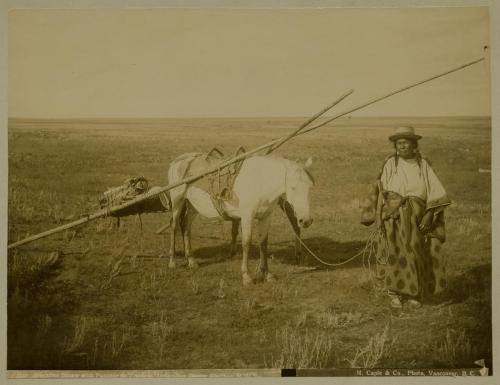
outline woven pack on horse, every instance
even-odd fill
[[[141,176],[126,179],[122,185],[110,188],[102,194],[99,200],[99,205],[101,209],[109,208],[110,209],[140,196],[146,193],[155,191],[161,187],[150,187],[147,179]],[[164,192],[143,201],[109,214],[115,217],[120,217],[138,214],[170,211],[171,205],[168,193]]]
[[[229,202],[238,206],[238,197],[233,194],[233,185],[243,162],[243,160],[209,175],[191,184],[192,185],[208,193],[216,210],[221,217],[227,220],[230,219],[225,211],[223,206],[224,202]],[[179,168],[176,173],[182,180],[202,173],[220,164],[224,161],[224,155],[219,149],[213,148],[209,153],[202,153],[196,152],[184,154],[176,159],[179,164]],[[244,147],[239,147],[234,155],[237,156],[245,152]]]

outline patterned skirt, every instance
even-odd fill
[[[387,289],[394,292],[421,300],[430,295],[439,293],[446,287],[445,272],[445,261],[441,249],[445,240],[444,231],[444,210],[436,210],[430,232],[424,235],[418,227],[425,213],[425,203],[418,198],[410,197],[403,199],[397,194],[389,193],[386,199],[384,225],[387,242],[387,249],[386,258],[377,267],[377,276],[384,282]],[[392,212],[387,215],[392,206]]]

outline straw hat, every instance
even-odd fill
[[[389,135],[389,140],[394,142],[401,138],[415,140],[419,140],[423,137],[419,135],[415,135],[414,128],[410,126],[406,126],[404,127],[399,127],[395,129],[394,133],[390,136]]]

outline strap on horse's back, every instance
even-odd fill
[[[231,219],[227,214],[224,208],[224,202],[233,200],[236,205],[239,203],[238,198],[234,193],[233,189],[235,180],[238,175],[243,163],[243,159],[223,169],[220,169],[213,173],[208,175],[201,179],[191,184],[204,190],[209,193],[213,204],[220,216],[226,220]],[[208,169],[220,164],[225,160],[221,151],[214,147],[208,154],[198,153],[195,154],[189,159],[182,177],[183,179],[187,177],[201,173]],[[246,151],[243,147],[239,147],[234,156],[240,155]]]

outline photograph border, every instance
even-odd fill
[[[0,58],[0,119],[2,166],[0,174],[3,198],[0,206],[3,222],[0,240],[2,249],[7,251],[7,217],[8,165],[7,133],[8,127],[8,68],[7,64],[8,40],[8,11],[15,9],[63,9],[118,8],[141,9],[164,8],[248,8],[252,9],[261,8],[271,9],[290,8],[356,8],[375,7],[379,8],[436,7],[487,6],[490,10],[491,70],[491,96],[492,188],[492,298],[500,298],[499,285],[494,278],[499,276],[499,265],[495,258],[499,251],[499,193],[500,185],[498,176],[500,161],[499,135],[500,79],[499,68],[500,6],[499,1],[362,1],[278,1],[256,1],[188,0],[184,1],[152,0],[139,1],[115,0],[94,1],[48,0],[31,1],[25,0],[14,0],[0,5]],[[17,384],[50,383],[67,383],[69,374],[72,384],[88,384],[88,378],[98,378],[100,383],[139,383],[143,384],[172,382],[193,383],[223,383],[227,381],[242,383],[277,383],[281,380],[266,377],[278,374],[276,370],[201,370],[187,371],[183,370],[161,371],[85,371],[82,378],[80,371],[6,371],[7,321],[6,287],[7,287],[6,255],[0,278],[2,290],[2,307],[5,311],[1,317],[0,361],[3,363],[1,379]],[[439,378],[433,377],[320,377],[308,378],[307,382],[324,383],[419,383],[424,380],[430,384],[452,383],[457,384],[490,384],[499,383],[500,364],[498,346],[500,335],[497,324],[499,319],[498,301],[492,300],[493,349],[494,375],[482,378],[474,377]],[[304,377],[286,379],[290,381],[304,382]],[[26,377],[22,379],[14,378],[22,373]],[[259,378],[248,378],[257,375]],[[227,374],[231,378],[224,378]],[[237,378],[241,375],[245,378]]]

